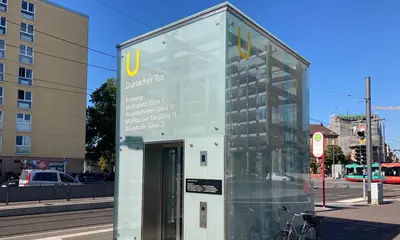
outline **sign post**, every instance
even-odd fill
[[[64,172],[65,174],[66,172],[67,158],[63,158]]]
[[[318,132],[314,133],[312,140],[313,139],[312,149],[314,157],[319,158],[321,158],[321,167],[322,173],[321,171],[322,177],[322,189],[323,207],[325,207],[325,170],[324,144],[324,135],[320,132]]]

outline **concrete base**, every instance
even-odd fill
[[[383,203],[383,187],[382,183],[378,182],[379,183],[372,183],[371,188],[371,204],[376,205],[384,204]]]

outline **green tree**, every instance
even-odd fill
[[[116,121],[116,81],[114,78],[110,78],[98,88],[90,95],[90,100],[91,106],[87,107],[86,120],[86,159],[90,161],[99,162],[102,156],[106,162],[114,163],[115,155],[115,141],[116,133],[115,135]]]
[[[99,160],[98,165],[102,173],[103,171],[104,173],[104,171],[107,167],[107,162],[106,160],[102,155]]]
[[[327,169],[331,169],[333,162],[333,156],[335,159],[335,164],[338,164],[339,162],[344,163],[345,159],[345,156],[340,146],[334,145],[327,145],[325,148],[324,154],[325,156],[325,168]]]

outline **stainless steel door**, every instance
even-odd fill
[[[163,187],[162,200],[162,240],[182,240],[182,226],[182,156],[182,147],[169,147],[163,149],[163,172],[162,183]]]

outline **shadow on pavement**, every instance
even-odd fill
[[[320,209],[316,210],[317,214],[319,212],[325,212],[341,210],[346,209],[353,209],[356,207],[348,206],[350,205],[342,206],[332,206],[326,205],[325,209],[324,207],[323,209],[321,204],[316,204],[313,206],[318,207],[320,207]]]
[[[324,221],[320,227],[319,232],[319,239],[324,240],[344,240],[365,239],[394,240],[400,233],[400,225],[394,224],[385,223],[371,222],[359,220],[354,220],[339,218],[328,217],[324,217]]]

